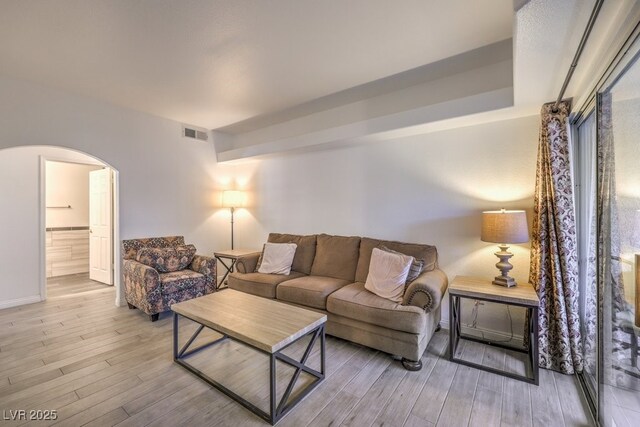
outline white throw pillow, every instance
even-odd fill
[[[297,246],[295,243],[265,243],[262,256],[262,261],[258,270],[259,273],[290,275],[291,267]]]
[[[365,284],[365,288],[379,296],[398,303],[402,302],[407,277],[414,259],[413,257],[404,254],[388,252],[377,248],[373,248],[368,275]]]

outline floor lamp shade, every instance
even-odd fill
[[[513,267],[508,260],[514,255],[508,251],[508,244],[517,243],[524,243],[529,240],[529,236],[526,215],[525,211],[519,210],[509,211],[504,209],[499,211],[487,211],[482,213],[482,219],[481,240],[486,242],[499,243],[500,250],[494,254],[501,260],[495,265],[501,272],[500,276],[495,277],[493,284],[509,287],[516,285],[516,281],[507,274]]]
[[[233,208],[242,207],[244,199],[242,191],[234,190],[227,190],[223,192],[222,199],[222,206],[226,208]]]

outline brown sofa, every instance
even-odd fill
[[[361,237],[334,236],[325,234],[305,236],[271,233],[267,241],[275,243],[296,243],[297,247],[290,275],[265,274],[256,272],[259,259],[257,255],[240,258],[236,265],[237,271],[229,275],[229,288],[268,298],[276,298],[281,301],[321,311],[327,314],[326,330],[328,334],[402,357],[402,363],[408,370],[419,370],[422,366],[420,359],[434,332],[439,329],[440,313],[440,304],[448,284],[447,276],[437,266],[437,252],[434,246],[387,241]],[[372,250],[380,245],[404,253],[424,262],[422,273],[406,287],[402,305],[373,294],[364,288],[369,268]]]

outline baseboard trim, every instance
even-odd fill
[[[40,295],[36,295],[27,297],[4,301],[0,301],[0,309],[2,309],[14,307],[29,304],[41,302],[42,300]]]
[[[510,334],[500,331],[484,328],[479,327],[473,328],[463,325],[462,326],[463,332],[476,331],[482,332],[486,335],[490,335],[493,339],[506,340],[510,339]],[[511,342],[516,343],[522,343],[524,339],[522,334],[514,334]],[[442,319],[440,323],[443,329],[449,329],[449,320]]]

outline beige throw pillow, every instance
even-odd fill
[[[258,272],[261,273],[276,274],[289,275],[290,273],[297,246],[295,243],[265,243],[263,251],[261,263]]]
[[[365,288],[377,295],[401,304],[405,288],[405,283],[414,258],[403,254],[388,252],[377,248],[373,248],[368,275],[365,284]]]
[[[413,257],[412,256],[413,260],[405,284],[408,285],[412,282],[421,274],[424,267],[424,260],[418,260]],[[410,256],[401,252],[390,249],[383,245],[378,246],[378,248],[384,251],[399,254]]]

